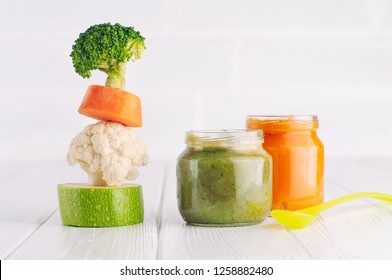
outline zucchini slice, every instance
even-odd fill
[[[59,206],[62,223],[65,225],[81,227],[111,227],[131,225],[143,222],[144,214],[142,187],[136,184],[126,184],[119,187],[93,186],[86,184],[72,183],[58,184],[58,192]]]

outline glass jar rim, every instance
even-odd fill
[[[185,142],[192,145],[201,145],[205,144],[209,145],[224,144],[222,145],[233,144],[231,145],[240,144],[259,144],[263,143],[263,131],[260,129],[209,129],[207,130],[192,130],[186,131]]]

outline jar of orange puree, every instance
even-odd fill
[[[316,115],[286,116],[273,116],[251,115],[247,117],[246,126],[249,129],[262,129],[264,132],[264,149],[272,156],[273,166],[273,200],[272,209],[280,209],[297,210],[319,204],[323,202],[324,190],[324,182],[323,178],[324,168],[324,148],[323,144],[316,133],[318,126],[318,119]]]

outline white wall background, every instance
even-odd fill
[[[117,22],[135,27],[146,37],[147,51],[142,59],[128,66],[126,89],[140,96],[143,103],[144,127],[136,130],[147,143],[152,159],[175,159],[183,147],[184,131],[190,129],[217,128],[244,128],[246,114],[318,114],[320,121],[319,135],[325,143],[327,156],[342,157],[392,156],[392,1],[382,0],[203,0],[172,0],[122,1],[118,0],[58,1],[0,0],[0,157],[7,159],[33,159],[64,158],[70,141],[85,125],[96,122],[76,113],[88,84],[103,84],[106,76],[96,71],[90,80],[83,79],[74,72],[69,54],[73,43],[80,33],[93,24],[105,22]]]

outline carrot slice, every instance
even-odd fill
[[[92,85],[88,87],[87,91],[78,111],[79,113],[92,118],[100,120],[117,122],[126,126],[137,127],[141,127],[142,125],[141,103],[139,97],[123,90],[99,85]]]

